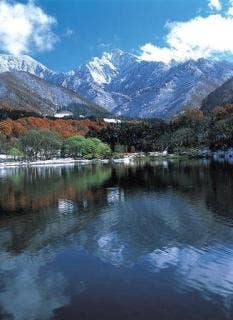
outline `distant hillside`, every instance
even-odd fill
[[[212,92],[203,100],[202,107],[201,107],[203,111],[211,111],[217,106],[222,106],[224,105],[233,103],[233,78],[232,78],[226,82],[218,88]]]
[[[29,73],[20,71],[15,71],[13,72],[6,72],[0,73],[0,108],[6,110],[22,110],[35,113],[44,116],[52,116],[62,110],[68,110],[73,112],[75,116],[83,115],[84,116],[104,116],[109,113],[102,108],[93,103],[90,102],[71,91],[65,88],[49,82]]]

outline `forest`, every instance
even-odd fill
[[[205,149],[214,150],[224,150],[233,147],[233,104],[217,107],[211,112],[205,113],[198,109],[188,109],[180,113],[168,122],[163,121],[156,119],[141,120],[131,121],[105,127],[97,131],[90,131],[88,135],[97,137],[111,146],[112,150],[119,152],[132,152],[139,151],[143,152],[160,151],[166,150],[170,153],[181,153],[185,150],[196,151]]]
[[[118,123],[107,123],[100,119],[94,118],[78,120],[72,119],[50,119],[32,116],[15,119],[8,118],[0,121],[0,150],[1,154],[8,154],[15,158],[34,159],[40,158],[47,159],[54,157],[62,157],[85,158],[89,159],[96,158],[105,158],[115,154],[142,152],[162,151],[166,150],[170,153],[182,154],[187,151],[194,155],[198,154],[199,150],[223,150],[233,147],[233,105],[229,104],[222,107],[216,107],[211,113],[204,113],[200,110],[196,109],[188,109],[180,113],[169,121],[165,121],[157,119],[123,119]]]

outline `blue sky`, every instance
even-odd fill
[[[130,0],[44,0],[37,2],[51,15],[56,17],[58,22],[56,30],[57,34],[62,35],[60,42],[56,44],[55,51],[35,56],[52,68],[66,70],[72,67],[86,62],[92,57],[96,55],[100,55],[104,50],[108,51],[112,48],[120,48],[127,51],[134,52],[138,51],[141,45],[148,42],[152,42],[156,40],[159,44],[163,44],[163,38],[165,34],[164,25],[167,20],[177,20],[190,19],[199,10],[201,6],[206,5],[206,1],[198,0]],[[65,35],[67,29],[75,32],[71,37]]]
[[[0,51],[14,54],[28,54],[37,59],[52,69],[66,71],[87,61],[91,58],[114,48],[119,48],[126,51],[141,55],[143,59],[168,62],[173,59],[180,60],[191,58],[196,59],[201,57],[224,56],[230,57],[233,53],[233,47],[231,43],[233,28],[233,0],[39,0],[35,1],[29,0],[0,0]]]

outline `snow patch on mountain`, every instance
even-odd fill
[[[16,56],[4,54],[0,54],[0,72],[15,71],[22,71],[30,73],[37,76],[41,78],[44,78],[53,73],[52,71],[42,64],[29,56],[25,55]]]
[[[87,66],[87,67],[92,77],[94,82],[99,85],[111,83],[112,77],[116,74],[117,70],[116,68],[111,61],[111,55],[107,53],[100,58],[95,57],[92,61],[91,60]]]

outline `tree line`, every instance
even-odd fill
[[[84,136],[78,135],[66,138],[62,138],[57,132],[46,129],[32,129],[21,135],[20,135],[18,139],[9,139],[4,136],[0,136],[0,150],[1,152],[9,155],[15,159],[24,159],[29,160],[46,159],[44,160],[60,157],[71,157],[75,159],[83,158],[86,159],[103,158],[110,157],[111,153],[111,148],[105,143],[96,138],[85,138]]]
[[[31,117],[14,120],[10,119],[0,121],[0,153],[10,154],[13,158],[39,159],[37,158],[50,159],[54,157],[63,157],[84,158],[89,159],[110,157],[112,152],[117,153],[162,151],[166,150],[170,153],[181,153],[185,150],[193,150],[208,149],[212,150],[225,149],[233,147],[233,105],[229,104],[222,107],[217,107],[210,113],[205,114],[201,110],[195,109],[188,109],[180,113],[170,121],[164,121],[156,119],[147,119],[125,120],[119,123],[106,124],[101,120],[92,120],[88,119],[82,120],[51,120]]]

